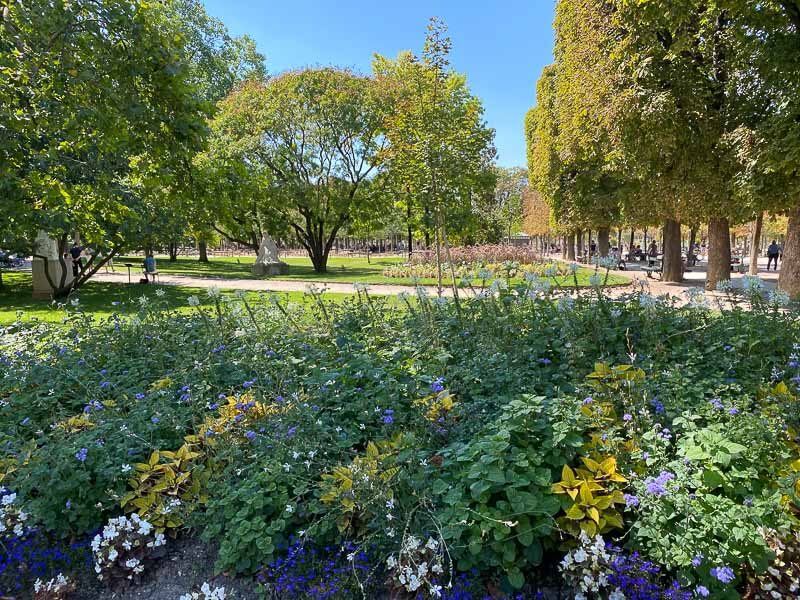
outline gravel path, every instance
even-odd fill
[[[202,288],[217,287],[221,289],[229,289],[255,291],[294,292],[304,292],[312,285],[318,288],[325,288],[328,292],[349,294],[354,292],[353,283],[329,282],[319,282],[273,279],[251,279],[216,277],[198,277],[183,275],[163,274],[158,276],[160,284]],[[702,289],[706,275],[704,266],[700,266],[686,273],[684,283],[666,283],[653,279],[647,279],[639,265],[633,265],[630,270],[613,272],[632,279],[632,285],[611,287],[607,293],[613,297],[630,292],[643,281],[649,288],[650,293],[657,296],[666,294],[684,299],[686,290],[690,288],[698,288]],[[408,285],[380,284],[371,284],[367,286],[372,295],[397,295],[404,292],[414,295],[415,287]],[[106,282],[127,283],[128,278],[127,272],[120,271],[115,273],[97,273],[92,279]],[[767,272],[763,267],[766,263],[765,259],[758,275],[764,282],[766,290],[776,287],[778,272]],[[731,276],[734,287],[741,286],[742,274],[732,272]],[[436,295],[436,288],[432,286],[425,286],[430,295]],[[452,290],[447,287],[444,291],[445,296],[452,296]],[[138,281],[138,273],[132,273],[133,280]],[[463,290],[464,295],[469,294],[469,290]]]

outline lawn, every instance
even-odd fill
[[[48,300],[32,299],[31,294],[31,276],[29,272],[18,272],[4,271],[3,276],[5,287],[0,290],[0,326],[16,320],[18,313],[23,313],[23,320],[36,319],[49,322],[61,322],[68,313],[80,310],[89,313],[100,319],[107,318],[113,314],[128,315],[137,313],[141,309],[140,299],[144,296],[148,301],[157,302],[162,309],[186,312],[192,310],[188,302],[189,296],[197,296],[201,306],[209,306],[214,302],[208,297],[206,289],[189,287],[110,283],[106,282],[90,281],[75,294],[77,305],[66,306]],[[275,292],[247,292],[244,297],[249,301],[258,302],[269,296],[274,295],[297,302],[303,301],[306,295],[302,292],[279,293]],[[325,297],[334,300],[345,299],[349,294],[333,294],[325,293]],[[223,290],[222,295],[227,298],[235,293],[231,290]]]
[[[285,257],[281,259],[290,265],[290,272],[286,275],[277,276],[272,279],[310,282],[412,285],[416,283],[423,285],[436,285],[436,278],[425,278],[415,281],[409,278],[388,277],[383,275],[384,267],[402,264],[405,257],[389,257],[366,258],[358,257],[330,257],[328,264],[328,273],[315,273],[309,257]],[[260,279],[250,272],[255,256],[214,257],[207,263],[202,263],[194,258],[179,258],[174,262],[170,262],[166,256],[158,256],[157,261],[159,273],[208,278],[227,278]],[[582,287],[588,286],[593,269],[581,267],[578,271],[578,285]],[[607,285],[625,285],[631,282],[629,278],[610,274]],[[118,271],[123,263],[130,262],[138,265],[141,261],[141,257],[124,257],[115,261]],[[569,287],[573,285],[573,277],[557,277],[559,285]],[[476,279],[472,284],[479,287],[482,282]]]

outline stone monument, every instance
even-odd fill
[[[33,298],[42,299],[52,298],[53,290],[46,275],[49,274],[50,278],[57,286],[60,282],[62,275],[62,267],[58,255],[58,249],[56,241],[50,238],[44,231],[40,231],[34,242],[34,256],[32,263]],[[65,259],[66,275],[64,286],[68,285],[73,281],[72,264],[72,258]]]
[[[266,233],[262,239],[257,258],[252,268],[252,273],[259,276],[265,276],[280,275],[288,273],[289,265],[279,260],[276,242]]]

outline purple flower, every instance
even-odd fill
[[[630,494],[624,494],[624,499],[627,507],[637,507],[640,503],[639,499],[637,496]]]
[[[251,387],[255,384],[255,380],[251,380],[243,382],[242,387],[246,389]]]
[[[189,393],[185,393],[181,395],[179,400],[182,402],[188,402],[190,399],[190,395]]]
[[[704,586],[700,585],[696,589],[697,594],[702,597],[708,597],[710,593],[708,589]]]
[[[135,399],[137,400],[141,400],[145,398],[145,394],[141,392],[139,392],[135,394]]]
[[[443,386],[444,381],[442,377],[438,377],[431,383],[430,387],[433,392],[438,393],[442,392],[444,389],[444,384]]]
[[[642,459],[646,461],[647,460],[648,460],[650,456],[649,454],[650,453],[645,451],[645,452],[642,453]]]
[[[71,507],[71,500],[68,499],[65,504],[65,507],[68,511]]]
[[[82,463],[86,461],[88,453],[88,449],[86,448],[82,448],[77,452],[74,454],[75,458]]]
[[[788,363],[788,368],[798,368],[800,365],[797,360],[790,360]]]
[[[103,389],[107,389],[111,387],[112,385],[113,384],[109,381],[104,381],[100,383],[100,388]]]
[[[695,567],[699,567],[702,563],[704,558],[702,554],[698,554],[693,557],[691,564]]]
[[[651,399],[651,405],[655,411],[657,413],[662,414],[665,412],[665,408],[662,402],[656,398]]]
[[[26,418],[22,420],[21,425],[26,426],[30,423],[30,419],[31,418],[27,417]]]
[[[103,375],[107,374],[107,369],[101,369],[100,372],[101,375]]]
[[[739,410],[737,409],[738,408],[732,407],[728,410],[728,413],[731,415],[735,415],[739,413]]]
[[[723,566],[721,567],[715,567],[710,570],[710,574],[721,582],[726,584],[732,582],[735,578],[735,574],[732,568],[727,566]]]
[[[180,392],[184,393],[189,391],[190,387],[189,385],[184,385],[180,390]]]
[[[213,348],[211,352],[216,354],[217,353],[221,352],[225,349],[225,345],[223,344],[222,344],[218,346],[214,348]]]
[[[720,410],[724,408],[724,406],[722,402],[719,398],[713,398],[710,402],[713,408]]]
[[[209,407],[210,410],[216,410],[219,408],[219,404],[217,403],[212,403]]]
[[[656,478],[651,477],[646,480],[645,483],[648,493],[660,497],[667,495],[669,491],[667,488],[667,483],[675,478],[674,474],[668,471],[662,471]]]
[[[588,405],[592,403],[593,402],[593,398],[591,397],[587,397],[583,399],[582,404],[584,405]]]
[[[289,438],[293,437],[296,434],[297,428],[296,426],[290,426],[287,431],[286,437]]]
[[[393,416],[389,414],[385,414],[383,417],[383,423],[388,425],[393,423],[394,421]]]
[[[628,422],[632,420],[633,418],[631,414],[627,413],[623,415],[623,420],[624,422]]]
[[[151,417],[151,421],[153,424],[157,424],[159,422],[159,418],[155,415]]]
[[[256,433],[253,431],[249,430],[245,433],[245,437],[249,440],[253,440],[256,436]]]
[[[544,357],[544,358],[537,359],[539,363],[546,366],[547,365],[551,364],[552,361],[548,358]]]

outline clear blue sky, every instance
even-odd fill
[[[525,166],[524,114],[535,101],[535,83],[543,67],[552,60],[553,37],[552,28],[554,0],[410,0],[404,1],[319,0],[204,0],[208,13],[223,20],[233,34],[247,33],[255,39],[259,49],[266,57],[268,70],[273,73],[304,66],[329,65],[348,67],[369,74],[373,53],[394,57],[401,50],[421,51],[428,19],[434,15],[445,19],[453,42],[452,65],[458,71],[466,74],[472,91],[483,99],[488,124],[495,129],[499,164],[506,166]]]

